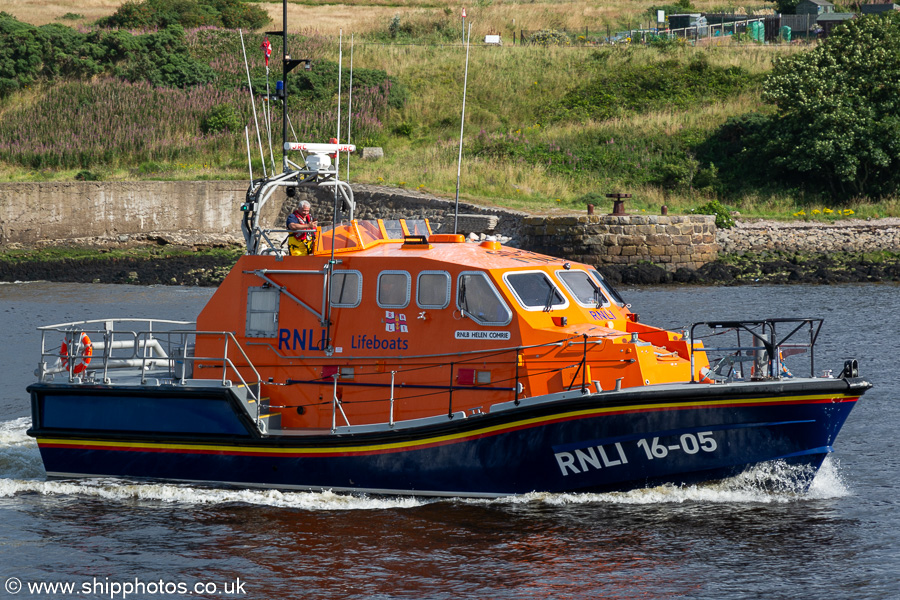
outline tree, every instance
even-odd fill
[[[773,71],[764,85],[763,99],[778,108],[761,151],[785,174],[797,173],[810,182],[819,182],[837,198],[868,196],[878,197],[897,193],[900,188],[900,38],[900,14],[892,12],[856,19],[837,29],[821,44],[809,52],[776,59]]]

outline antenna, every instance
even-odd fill
[[[250,176],[250,181],[252,186],[253,178],[252,164],[251,153],[249,135],[249,127],[245,125],[245,135],[248,157],[248,164]]]
[[[251,104],[261,157],[264,177],[267,177],[264,155],[259,131],[257,115],[255,108],[255,103],[252,90],[252,83],[250,75],[249,66],[247,59],[242,30],[239,29],[240,36],[248,81],[249,93],[250,91]]]
[[[463,136],[465,117],[465,110],[467,83],[469,53],[472,24],[470,20],[466,45],[466,53],[463,100],[462,107],[458,165],[455,205],[454,224],[454,235],[458,230],[459,200],[461,169],[461,165],[463,141]]]
[[[266,123],[267,135],[273,174],[276,172],[272,144],[272,129],[271,106],[272,101],[271,98],[269,79],[270,71],[268,63],[268,58],[266,58],[266,105]]]
[[[350,75],[348,101],[348,111],[347,144],[351,144],[351,129],[352,107],[353,72],[353,60],[354,38],[353,34],[351,34],[351,44],[350,67]],[[350,179],[350,153],[348,153],[347,160],[347,171],[346,180],[349,185]]]

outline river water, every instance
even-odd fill
[[[701,320],[779,317],[826,317],[816,354],[817,367],[839,370],[846,358],[858,358],[861,373],[875,384],[850,416],[829,458],[807,494],[781,491],[770,483],[790,474],[756,473],[714,486],[651,489],[619,494],[563,495],[539,494],[491,501],[353,497],[333,494],[222,490],[110,480],[46,482],[36,445],[25,435],[31,410],[25,388],[32,380],[40,345],[35,326],[79,319],[128,316],[192,320],[213,290],[200,288],[20,283],[0,285],[0,308],[5,342],[0,348],[3,387],[0,391],[0,598],[216,598],[391,599],[521,598],[596,599],[900,599],[900,464],[896,431],[900,409],[900,360],[895,345],[900,329],[900,287],[894,285],[687,287],[620,290],[645,322],[676,329]],[[71,585],[53,590],[38,585]]]

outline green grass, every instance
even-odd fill
[[[859,199],[837,207],[827,198],[765,184],[748,186],[737,194],[722,192],[734,183],[719,168],[715,148],[704,154],[704,144],[727,118],[767,109],[761,102],[761,84],[775,56],[801,51],[796,48],[752,44],[703,48],[684,45],[612,47],[569,46],[471,47],[460,194],[466,200],[542,213],[556,210],[583,211],[590,202],[602,213],[609,209],[606,192],[632,193],[626,209],[655,214],[666,204],[671,214],[688,213],[715,199],[745,217],[826,219],[823,209],[850,209],[859,217],[900,216],[900,202],[894,197],[876,203]],[[201,30],[187,32],[187,44],[194,58],[212,68],[215,80],[206,88],[154,90],[140,84],[115,84],[104,78],[75,82],[57,81],[17,92],[0,102],[0,179],[11,181],[70,180],[85,172],[101,180],[171,180],[247,178],[244,130],[203,134],[201,128],[216,104],[231,103],[251,130],[255,176],[262,172],[246,91],[240,41],[235,31]],[[372,163],[351,157],[351,182],[400,186],[450,197],[455,193],[465,53],[461,46],[381,44],[382,32],[358,39],[353,51],[357,83],[365,79],[370,91],[354,87],[353,144],[385,148],[385,160]],[[291,121],[303,141],[325,141],[334,133],[336,114],[336,71],[337,47],[335,39],[311,34],[291,38],[292,54],[312,58],[315,77],[298,74],[288,85],[302,92],[292,100]],[[254,89],[265,88],[265,72],[258,50],[262,34],[245,34]],[[273,120],[277,164],[281,119],[277,111]],[[374,88],[382,72],[394,88]],[[344,48],[345,87],[349,76],[348,47]],[[342,108],[341,132],[346,132],[346,103]],[[270,85],[279,77],[273,70]]]

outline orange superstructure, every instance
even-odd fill
[[[233,331],[259,374],[271,411],[281,414],[281,427],[316,429],[414,419],[461,411],[471,414],[488,410],[495,404],[572,390],[603,390],[692,381],[688,346],[682,335],[641,324],[597,271],[588,266],[504,246],[495,241],[469,242],[462,235],[432,234],[426,221],[353,221],[318,232],[316,247],[311,256],[249,255],[242,257],[198,318],[198,331]],[[197,335],[197,356],[218,356],[222,350],[220,337]],[[221,378],[221,364],[198,363],[196,377]],[[706,364],[695,351],[695,380]]]

